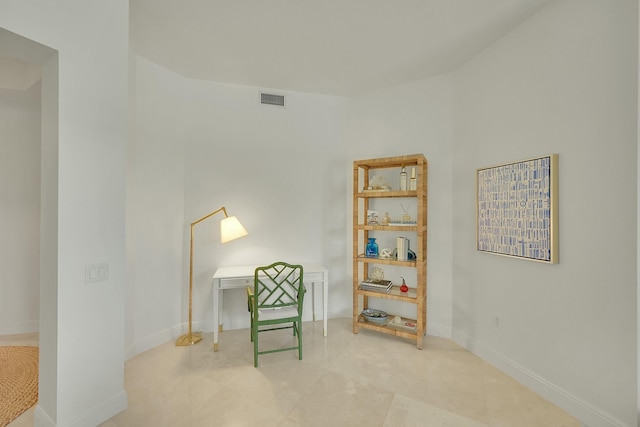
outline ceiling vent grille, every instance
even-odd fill
[[[280,95],[264,93],[261,93],[261,104],[272,105],[283,107],[285,106],[285,99],[284,95]]]

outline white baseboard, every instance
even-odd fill
[[[151,349],[168,341],[174,340],[186,332],[188,324],[184,323],[172,327],[158,332],[134,342],[127,346],[125,353],[125,358],[127,360],[141,353]],[[448,339],[452,339],[451,327],[432,322],[429,322],[427,326],[427,334]],[[233,323],[226,322],[224,325],[225,330],[244,329],[250,327],[248,319],[243,319]],[[212,320],[208,322],[193,322],[192,327],[194,331],[212,332],[214,327]],[[323,320],[319,319],[315,321],[321,322]],[[312,321],[311,318],[306,321]]]
[[[84,413],[67,424],[63,427],[81,427],[98,425],[106,421],[124,410],[128,407],[127,395],[126,391],[119,392],[119,394]]]
[[[34,427],[56,427],[55,423],[42,408],[38,403],[34,412],[34,421],[33,423]]]
[[[155,333],[129,344],[125,350],[125,361],[137,355],[153,348],[168,341],[174,340],[183,334],[182,330],[186,330],[186,325],[181,324]]]
[[[430,335],[448,339],[451,340],[452,338],[452,329],[450,325],[448,326],[440,324],[433,322],[427,322],[427,334]]]
[[[34,427],[74,427],[97,426],[111,418],[127,408],[127,393],[123,391],[112,398],[85,412],[68,423],[62,423],[56,424],[38,404],[34,412]]]
[[[563,409],[589,427],[631,427],[589,403],[584,401],[532,372],[522,366],[465,334],[453,328],[453,340],[468,350],[537,393],[546,399]]]

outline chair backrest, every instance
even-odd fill
[[[302,308],[302,303],[305,290],[303,282],[303,267],[300,265],[293,265],[283,262],[276,262],[270,265],[256,268],[254,275],[254,294],[256,298],[256,303],[259,308],[278,308],[297,305],[300,311]]]

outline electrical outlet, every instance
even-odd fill
[[[501,318],[500,316],[496,314],[493,319],[494,327],[498,329],[502,328],[501,327]]]

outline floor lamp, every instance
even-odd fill
[[[240,223],[235,216],[228,216],[224,206],[195,221],[190,224],[190,256],[189,279],[188,333],[179,337],[176,342],[176,346],[184,346],[196,344],[202,340],[202,332],[192,332],[192,304],[193,280],[194,226],[199,223],[211,217],[217,213],[222,211],[225,216],[220,223],[220,229],[221,243],[225,243],[244,236],[248,234],[244,227]]]

